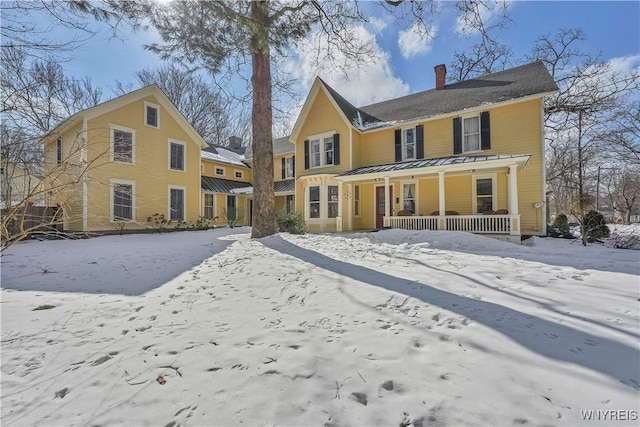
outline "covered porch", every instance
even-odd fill
[[[360,168],[345,173],[334,178],[346,189],[345,193],[350,202],[346,217],[337,219],[337,231],[365,228],[369,223],[377,229],[396,228],[411,230],[443,230],[471,232],[513,241],[520,241],[521,229],[518,195],[518,170],[524,168],[529,159],[530,155],[494,155],[490,156],[460,156],[412,161]],[[366,193],[371,193],[371,205],[374,211],[372,221],[357,221],[351,208],[364,210],[363,215],[367,215],[367,207],[354,206],[362,203],[359,199],[366,199]]]

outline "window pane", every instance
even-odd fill
[[[214,208],[214,195],[212,194],[205,194],[204,197],[204,217],[208,219],[213,219],[215,215],[214,214],[215,209]]]
[[[147,125],[157,127],[157,110],[156,108],[147,106]]]
[[[491,178],[488,178],[484,179],[479,179],[476,181],[477,191],[476,195],[492,195],[492,180]]]
[[[334,152],[334,148],[333,137],[327,137],[329,138],[324,138],[325,158],[325,164],[327,165],[331,165],[333,164]]]
[[[415,209],[415,184],[404,184],[403,189],[403,209],[408,210],[415,214],[416,210]]]
[[[310,187],[310,193],[309,191],[310,197],[310,201],[320,201],[320,198],[319,187],[315,186],[317,187]]]
[[[360,213],[360,186],[355,184],[354,189],[354,215],[359,217]]]
[[[291,178],[294,177],[294,158],[292,157],[290,157],[286,159],[286,176],[287,178]]]
[[[113,204],[114,220],[130,220],[133,218],[132,213],[133,213],[132,206],[132,186],[124,184],[113,184]]]
[[[480,137],[479,130],[480,126],[479,117],[472,117],[464,119],[464,144],[463,151],[480,151]]]
[[[184,146],[180,144],[171,143],[170,148],[171,155],[170,164],[171,169],[180,170],[184,170]]]
[[[338,186],[328,186],[328,201],[338,201]]]
[[[184,191],[180,189],[171,189],[170,212],[170,219],[173,221],[184,221]]]
[[[479,118],[477,117],[473,117],[469,118],[464,119],[464,125],[465,135],[471,134],[480,132],[479,131]]]
[[[114,130],[113,133],[114,144],[113,145],[113,153],[114,161],[123,162],[132,162],[132,133],[119,130]]]
[[[492,179],[490,178],[476,180],[477,207],[476,209],[478,213],[482,213],[493,210],[493,192]]]

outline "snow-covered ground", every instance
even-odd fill
[[[639,252],[557,239],[533,239],[521,246],[462,233],[386,231],[368,234],[295,236],[283,234],[255,241],[242,229],[101,237],[88,240],[31,242],[14,245],[2,256],[1,327],[1,420],[3,425],[149,425],[153,426],[258,425],[394,426],[493,425],[637,425],[640,397]],[[600,419],[585,422],[583,415]],[[55,308],[33,311],[48,304]]]

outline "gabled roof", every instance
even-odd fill
[[[542,62],[540,61],[448,85],[439,90],[432,89],[358,108],[350,103],[320,78],[317,79],[349,124],[360,131],[396,125],[400,122],[417,120],[489,105],[535,96],[544,96],[557,91],[558,87]],[[318,90],[313,87],[307,100],[316,96]]]
[[[201,176],[201,190],[204,191],[219,193],[234,194],[233,190],[247,188],[252,186],[252,184],[248,182],[228,180],[226,179],[210,177],[206,176]]]
[[[153,95],[164,109],[168,112],[193,140],[197,144],[202,148],[207,147],[207,143],[203,139],[183,115],[155,83],[107,101],[76,113],[62,122],[41,139],[40,143],[45,143],[53,136],[64,132],[70,127],[81,120],[88,120],[125,106],[151,95]]]
[[[201,152],[201,159],[221,162],[244,168],[249,168],[244,162],[245,160],[245,156],[240,154],[236,151],[232,151],[229,147],[214,146],[210,146],[205,148]]]
[[[295,145],[289,141],[290,135],[285,137],[277,138],[272,141],[273,147],[273,152],[274,156],[285,153],[295,151]],[[248,146],[245,155],[246,159],[253,159],[252,146]]]

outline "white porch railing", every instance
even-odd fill
[[[450,215],[446,216],[392,216],[383,218],[385,227],[413,230],[441,230],[464,231],[483,234],[501,234],[520,235],[520,229],[519,225],[520,219],[520,215]]]

